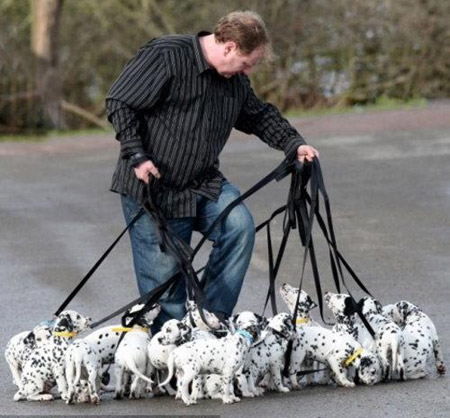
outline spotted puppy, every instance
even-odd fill
[[[257,386],[260,381],[266,374],[270,374],[271,379],[274,384],[277,391],[282,392],[289,392],[289,388],[283,385],[281,373],[284,366],[285,354],[289,341],[294,335],[295,330],[292,321],[292,315],[285,313],[280,313],[270,319],[267,326],[261,335],[260,342],[251,347],[242,372],[238,374],[239,388],[244,396],[260,396],[264,392],[263,388]]]
[[[225,324],[213,313],[203,308],[203,314],[205,318],[207,323],[201,317],[199,309],[196,303],[192,300],[186,300],[186,308],[187,312],[182,321],[184,324],[194,330],[199,331],[215,332],[219,335],[224,335],[227,331]]]
[[[297,380],[297,373],[301,371],[303,362],[307,359],[319,362],[330,367],[334,380],[338,385],[346,387],[354,387],[355,385],[348,377],[347,372],[350,367],[356,369],[360,380],[363,384],[371,385],[377,383],[381,377],[381,370],[378,358],[372,353],[365,349],[352,337],[348,335],[337,334],[330,330],[320,327],[310,326],[312,327],[305,327],[297,328],[297,335],[294,341],[289,370],[289,374],[292,386],[295,389],[299,387]]]
[[[171,352],[178,346],[191,340],[192,331],[184,322],[174,319],[165,322],[160,331],[153,336],[148,344],[147,351],[149,363],[148,367],[149,375],[152,376],[159,375],[159,373],[166,371],[168,367],[167,364],[168,358]],[[164,387],[163,391],[166,390],[169,395],[175,395],[175,392],[169,384]]]
[[[95,349],[102,363],[102,365],[114,363],[114,356],[120,339],[123,333],[127,331],[127,327],[133,317],[132,313],[136,307],[134,307],[126,312],[122,319],[123,325],[119,324],[103,327],[87,335],[84,339],[89,345]],[[155,304],[149,311],[147,315],[148,320],[152,322],[156,318],[160,311],[159,305]]]
[[[365,326],[357,314],[355,304],[350,296],[346,294],[337,294],[329,292],[325,292],[324,299],[328,307],[332,312],[336,322],[333,328],[334,332],[352,336],[355,339],[365,348],[372,352],[376,352],[375,340]]]
[[[151,340],[149,329],[154,319],[159,313],[161,308],[158,304],[148,312],[141,314],[138,313],[144,308],[144,305],[136,305],[128,311],[126,316],[138,314],[138,318],[133,326],[127,330],[115,353],[116,388],[114,398],[119,399],[123,398],[130,375],[132,376],[132,381],[130,389],[130,399],[137,399],[141,398],[145,389],[144,381],[153,384],[154,382],[148,377],[149,371],[149,365],[147,351],[147,347]]]
[[[429,360],[433,359],[435,363],[438,374],[444,375],[446,371],[443,359],[442,351],[435,326],[431,319],[418,307],[410,302],[403,300],[391,305],[383,306],[383,313],[394,321],[402,328],[402,332],[405,344],[404,361],[406,379],[418,379],[427,376],[427,364]]]
[[[68,385],[68,396],[67,403],[75,403],[79,390],[82,389],[81,380],[87,380],[87,399],[92,403],[97,405],[101,402],[98,392],[101,386],[101,381],[102,373],[101,368],[102,364],[101,359],[96,350],[87,342],[83,338],[73,342],[68,348],[66,352],[65,369],[66,378]]]
[[[5,358],[11,372],[13,379],[13,383],[19,388],[21,381],[21,377],[23,364],[27,361],[34,349],[48,341],[51,337],[51,327],[47,325],[38,325],[31,331],[25,331],[16,335],[10,339],[6,347],[5,354]]]
[[[299,298],[297,306],[297,318],[296,325],[306,325],[321,326],[311,316],[310,311],[318,306],[305,291],[301,289],[300,296],[298,296],[299,289],[285,283],[280,288],[280,294],[284,302],[287,306],[290,312],[293,316],[297,298]]]
[[[65,374],[65,354],[75,335],[87,329],[89,325],[90,319],[82,316],[78,313],[74,311],[63,311],[56,320],[52,328],[52,335],[47,342],[36,348],[24,364],[19,390],[14,396],[15,402],[24,399],[31,401],[44,401],[53,400],[53,395],[49,393],[45,393],[52,387],[55,381],[62,400],[68,400],[67,385]]]
[[[181,394],[181,398],[186,405],[196,403],[196,400],[191,398],[189,391],[189,386],[192,380],[201,374],[205,374],[212,373],[221,375],[223,379],[222,401],[227,404],[239,401],[240,399],[234,395],[234,389],[232,383],[233,378],[236,373],[243,365],[246,356],[253,342],[259,335],[259,327],[253,323],[244,324],[243,317],[240,326],[235,333],[219,339],[199,340],[192,341],[174,349],[170,355],[168,361],[168,366],[169,374],[166,380],[160,384],[165,386],[172,378],[176,369],[178,373],[178,383]]]
[[[293,315],[296,302],[298,297],[297,310],[296,327],[313,326],[322,326],[316,321],[315,321],[311,315],[310,311],[318,306],[311,298],[306,291],[301,290],[299,296],[299,289],[287,284],[283,284],[280,288],[280,294],[284,302],[287,306],[291,314]],[[329,377],[327,373],[324,373],[321,379],[317,378],[318,374],[306,374],[306,384],[310,385],[315,383],[324,384],[328,383]],[[303,367],[306,370],[318,369],[319,365],[309,360],[305,360]]]
[[[393,321],[382,314],[382,306],[378,301],[371,297],[364,297],[358,303],[362,313],[365,317],[375,332],[375,343],[376,351],[380,359],[383,371],[383,375],[385,379],[392,379],[394,376],[404,380],[404,353],[405,347],[403,335],[399,326]]]

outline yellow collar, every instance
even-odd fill
[[[76,336],[78,333],[74,331],[72,332],[58,332],[54,331],[53,334],[53,336],[66,337],[68,338]]]
[[[344,363],[346,367],[350,366],[356,359],[357,357],[363,353],[364,349],[364,348],[361,347],[353,353],[350,357],[346,359]]]
[[[114,332],[122,332],[139,331],[146,332],[146,334],[149,330],[149,328],[143,327],[136,328],[132,327],[116,327],[111,330]]]
[[[299,325],[308,323],[311,320],[308,318],[299,318],[297,319],[296,320],[296,324]]]

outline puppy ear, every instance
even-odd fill
[[[381,303],[377,300],[375,300],[375,305],[378,313],[381,314],[382,312],[383,307]]]
[[[36,339],[35,335],[33,331],[31,331],[24,339],[23,341],[24,345],[30,348],[34,348],[36,344]]]
[[[55,324],[55,331],[60,332],[64,331],[71,332],[73,331],[73,324],[71,319],[68,315],[64,315],[64,316],[57,320]]]
[[[307,305],[309,309],[313,309],[317,307],[318,305],[313,301],[309,295],[308,294],[306,301]]]
[[[356,307],[357,309],[357,303],[356,305],[351,297],[346,297],[344,301],[345,305],[345,307],[343,313],[346,316],[350,316],[356,313],[357,312]]]

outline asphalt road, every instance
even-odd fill
[[[355,119],[343,117],[341,121],[349,129],[309,134],[310,142],[320,150],[322,167],[331,201],[337,239],[340,250],[376,297],[384,304],[406,299],[420,305],[436,324],[446,360],[450,356],[450,123],[410,128],[352,131],[351,125]],[[66,296],[123,228],[123,221],[118,197],[107,190],[117,154],[117,145],[111,135],[55,139],[42,144],[0,144],[0,240],[1,320],[0,345],[3,349],[11,336],[49,318]],[[225,417],[289,417],[354,418],[402,417],[439,418],[450,417],[449,378],[434,375],[422,380],[347,389],[332,387],[310,387],[286,394],[270,393],[259,399],[243,399],[240,403],[226,406],[217,401],[202,401],[188,408],[179,401],[163,397],[138,401],[113,401],[108,394],[99,406],[84,405],[66,406],[61,400],[49,403],[12,402],[15,391],[5,361],[0,361],[0,415],[86,416],[91,415],[213,415]],[[124,238],[70,307],[98,319],[137,296],[128,239]],[[222,154],[221,165],[223,173],[244,191],[280,162],[283,155],[255,139],[231,140]],[[237,309],[261,312],[268,279],[265,234],[258,236],[256,249]],[[287,180],[269,186],[247,202],[258,224],[286,200],[288,184]],[[298,283],[302,251],[297,240],[291,239],[279,276],[279,282]],[[324,289],[333,289],[327,257],[319,247],[319,257]],[[307,273],[305,289],[315,298],[311,275]],[[273,226],[278,244],[281,233],[281,218]],[[379,114],[376,123],[381,126],[392,114]],[[200,266],[207,256],[204,251],[196,262]],[[356,295],[361,295],[349,278],[348,282]],[[320,235],[315,239],[320,248]]]

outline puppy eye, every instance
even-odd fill
[[[171,328],[167,328],[166,331],[170,333],[171,332],[172,332]]]

